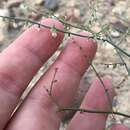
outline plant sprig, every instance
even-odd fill
[[[5,20],[6,19],[13,20],[19,22],[24,22],[34,24],[39,26],[40,27],[49,28],[47,29],[52,29],[52,27],[42,24],[34,20],[30,19],[21,18],[17,17],[5,16],[0,15],[0,17],[4,19]],[[97,36],[96,39],[98,40],[102,40],[100,41],[106,42],[110,44],[115,48],[127,56],[130,57],[130,54],[122,49],[118,46],[108,39],[101,37]],[[59,32],[60,32],[70,35],[79,36],[79,37],[95,39],[95,36],[91,35],[93,36],[88,36],[80,34],[78,34],[74,32],[66,31],[56,28],[55,29]]]

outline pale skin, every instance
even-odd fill
[[[60,44],[63,40],[64,34],[58,31],[56,38],[52,37],[50,30],[45,28],[41,28],[40,31],[37,26],[33,26],[26,31],[18,38],[6,49],[0,54],[0,106],[0,130],[58,130],[60,125],[61,120],[64,118],[64,112],[57,112],[57,106],[54,101],[50,97],[46,90],[47,89],[49,90],[53,75],[54,75],[55,68],[59,68],[55,77],[57,81],[53,87],[53,97],[58,104],[63,107],[69,107],[73,103],[76,92],[80,82],[81,77],[89,66],[89,62],[93,59],[96,52],[97,47],[96,43],[92,40],[79,37],[74,37],[69,40],[67,45],[58,58],[42,77],[32,90],[28,96],[20,107],[10,119],[11,115],[19,101],[21,95],[33,77],[39,69],[57,49]],[[67,130],[104,130],[107,117],[107,115],[100,114],[84,113],[80,114],[78,111],[68,125]],[[107,99],[105,92],[102,87],[102,85],[97,78],[92,84],[83,101],[81,105],[82,108],[85,108],[101,110],[111,110],[110,105]],[[63,25],[55,20],[50,19],[46,19],[41,22],[52,27],[55,23],[55,27],[63,30]],[[114,94],[110,79],[105,76],[102,80],[106,86],[110,95],[112,100]],[[128,130],[128,128],[120,124],[112,126],[111,130]],[[87,55],[89,58],[89,61],[84,58],[83,54]],[[78,46],[82,47],[82,53],[81,50]]]

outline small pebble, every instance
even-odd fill
[[[128,28],[129,27],[125,25],[119,21],[114,22],[116,23],[112,23],[114,29],[119,32],[121,33],[125,33]]]
[[[35,4],[37,5],[41,5],[44,1],[45,0],[35,0]]]
[[[117,38],[120,36],[120,33],[116,31],[112,31],[111,33],[112,37]]]
[[[50,10],[51,10],[55,11],[58,7],[58,0],[45,0],[44,5],[44,7]]]

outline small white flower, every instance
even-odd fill
[[[57,33],[56,32],[52,32],[52,37],[55,38],[57,37]]]
[[[55,25],[53,25],[53,27],[51,29],[52,37],[55,38],[57,37],[57,31],[55,27]]]

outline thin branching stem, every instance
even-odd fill
[[[64,111],[71,111],[78,112],[78,111],[82,113],[86,112],[89,113],[103,114],[112,114],[122,116],[129,118],[130,118],[130,115],[125,114],[120,112],[108,111],[104,111],[94,110],[79,108],[61,108],[60,107],[59,112]]]
[[[108,92],[108,90],[105,85],[103,81],[97,71],[93,64],[91,64],[91,66],[95,73],[101,83],[104,90],[107,96],[108,100],[109,103],[111,108],[112,108],[112,102],[110,96]]]
[[[125,64],[121,62],[116,62],[118,63],[100,63],[101,65],[112,66],[120,65],[121,66],[125,65]]]
[[[51,82],[49,94],[52,95],[52,91],[54,83],[58,81],[56,80],[55,79],[56,75],[58,70],[58,68],[55,68],[55,70],[52,81]]]
[[[4,19],[8,19],[20,22],[24,22],[34,24],[39,26],[40,27],[44,27],[49,29],[53,28],[52,27],[42,24],[34,20],[23,18],[14,17],[6,16],[1,16],[0,14],[0,17]],[[104,38],[97,36],[96,39],[99,40],[104,41],[102,42],[107,42],[112,45],[112,46],[116,48],[127,56],[130,57],[130,54],[125,51],[111,41],[105,38]],[[80,34],[79,34],[72,32],[63,30],[56,28],[55,27],[56,31],[61,32],[66,34],[71,35],[77,36],[85,38],[90,38],[95,39],[95,36],[88,36]]]
[[[76,44],[79,48],[81,51],[81,52],[86,59],[87,57],[87,61],[94,71],[97,77],[101,83],[106,95],[108,99],[108,102],[110,106],[110,110],[112,107],[112,103],[111,98],[109,94],[108,89],[107,89],[105,84],[104,83],[102,79],[98,73],[96,69],[90,60],[88,56],[84,54],[83,49],[80,45]],[[113,118],[114,120],[114,115]]]
[[[122,65],[123,63],[127,71],[128,75],[130,75],[130,71],[126,63],[125,62],[125,61],[120,51],[116,48],[115,49],[122,63]],[[120,39],[117,43],[117,45],[120,45],[126,37],[130,31],[130,27],[129,27],[126,32]],[[111,42],[113,42],[111,37],[112,36],[108,35],[107,36]]]
[[[96,35],[96,33],[92,32],[88,27],[86,30],[86,28],[74,25],[71,24],[66,22],[67,21],[60,20],[59,21],[68,26],[69,26],[80,29],[81,30],[88,31],[93,34],[92,35],[92,36],[83,35],[72,32],[66,30],[62,30],[57,28],[54,29],[58,32],[60,32],[70,35],[68,36],[72,35],[81,37],[86,38],[90,38],[100,40],[104,42],[106,42],[110,44],[120,53],[120,52],[124,54],[129,57],[130,57],[130,54],[125,51],[122,49],[116,44],[111,40],[103,37],[98,36],[100,35]],[[85,112],[101,114],[113,114],[122,116],[130,118],[130,116],[119,112],[114,112],[113,110],[111,111],[102,111],[90,110],[84,109],[80,108],[82,109],[72,108],[65,108],[58,110],[61,111],[76,111]],[[1,18],[10,20],[14,20],[14,22],[21,22],[30,23],[36,25],[38,25],[39,28],[42,27],[50,29],[52,29],[52,27],[47,25],[45,25],[41,23],[34,20],[23,18],[16,17],[4,16],[0,16]],[[111,99],[107,90],[100,76],[93,65],[92,63],[91,66],[96,74],[102,85],[107,95],[108,99],[111,105]],[[52,98],[53,102],[54,102],[59,106],[59,104],[57,104],[57,103],[53,98],[52,93],[52,89],[54,82],[56,74],[57,71],[55,71],[53,79],[52,79],[50,91],[48,90],[46,90],[50,92],[48,93],[51,98]],[[125,62],[123,62],[123,60],[122,61],[124,64]],[[119,41],[122,42],[122,40]],[[59,108],[61,107],[57,107]],[[121,57],[120,58],[122,59]]]

